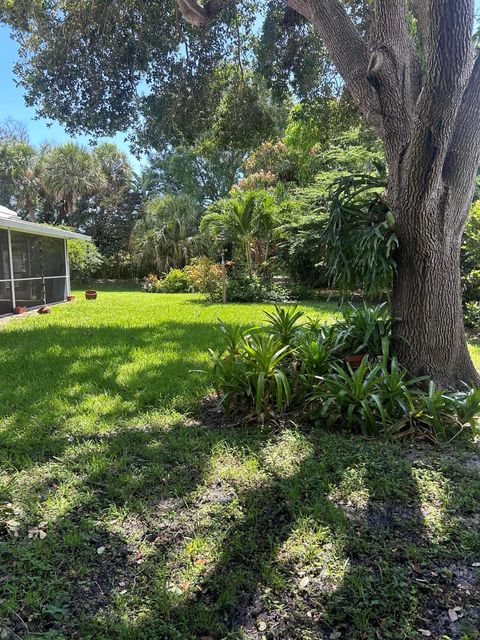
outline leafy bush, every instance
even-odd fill
[[[327,287],[329,283],[329,274],[324,258],[326,250],[326,245],[323,235],[328,215],[326,211],[326,203],[323,194],[315,187],[297,190],[288,202],[284,202],[280,214],[280,224],[276,231],[276,243],[277,255],[284,269],[295,282],[310,287]]]
[[[462,273],[465,277],[473,270],[477,269],[480,262],[480,200],[478,200],[472,205],[464,234],[462,246]]]
[[[343,309],[344,324],[348,337],[346,340],[350,352],[355,354],[364,353],[374,356],[381,355],[389,345],[391,335],[392,321],[388,305],[386,303],[371,307],[364,304],[358,308],[350,304]]]
[[[480,326],[480,270],[477,269],[480,262],[480,201],[476,201],[472,206],[464,234],[461,257],[461,269],[463,284],[464,316],[466,326],[477,330]]]
[[[349,365],[346,369],[336,365],[332,372],[326,375],[313,394],[313,398],[319,401],[320,415],[330,425],[340,422],[351,431],[367,436],[379,435],[382,431],[385,434],[403,418],[410,420],[414,410],[414,394],[411,389],[421,380],[417,379],[407,379],[407,373],[401,370],[396,359],[392,359],[390,366],[385,362],[373,366],[366,357],[355,371]]]
[[[474,269],[465,276],[463,280],[463,285],[464,291],[463,298],[465,302],[474,301],[480,301],[480,270]]]
[[[295,343],[296,338],[301,330],[302,326],[300,320],[304,317],[304,313],[298,310],[297,305],[286,308],[275,307],[275,313],[265,312],[267,319],[267,328],[270,334],[277,338],[280,343],[285,346]]]
[[[385,177],[382,172],[379,177],[362,175],[344,177],[335,182],[330,193],[331,204],[329,216],[323,235],[326,245],[326,259],[332,286],[344,292],[354,291],[361,288],[366,296],[390,290],[396,268],[393,255],[398,245],[398,240],[394,231],[395,220],[383,200],[381,192],[385,186]]]
[[[159,293],[161,286],[161,280],[154,274],[150,274],[143,278],[140,282],[142,290],[148,293]]]
[[[465,302],[464,309],[464,315],[465,325],[469,328],[478,331],[480,330],[480,302],[476,301]]]
[[[209,300],[214,302],[220,300],[222,296],[222,266],[213,262],[208,258],[202,255],[202,257],[194,258],[191,262],[185,269],[192,290],[204,294]]]
[[[284,288],[278,285],[273,284],[268,278],[262,276],[257,273],[248,273],[247,269],[236,265],[228,269],[227,288],[227,302],[285,302],[289,300],[289,292]]]
[[[68,252],[70,267],[71,279],[78,282],[84,282],[99,274],[101,268],[103,263],[103,258],[94,243],[90,241],[76,240],[68,240]]]
[[[120,251],[114,255],[104,257],[104,259],[101,270],[102,278],[111,279],[125,280],[134,278],[137,275],[143,275],[136,272],[132,260],[131,254],[127,251]]]
[[[188,274],[184,270],[178,269],[173,269],[166,274],[164,278],[160,281],[159,290],[164,293],[184,293],[190,291],[190,280]]]
[[[277,341],[273,335],[264,335],[254,332],[242,334],[238,328],[231,330],[222,325],[222,331],[226,339],[226,349],[219,354],[212,353],[214,360],[213,375],[214,385],[221,398],[222,403],[228,406],[233,399],[244,398],[248,403],[253,404],[258,414],[269,411],[272,400],[279,411],[289,404],[291,396],[291,387],[286,375],[280,366],[289,353],[288,347],[282,347],[281,343]]]
[[[391,357],[389,340],[391,319],[385,304],[373,308],[347,309],[343,320],[328,326],[307,318],[295,307],[284,309],[277,307],[274,312],[267,313],[267,323],[246,331],[236,327],[231,328],[221,325],[224,346],[219,352],[213,353],[213,381],[221,402],[227,407],[258,416],[262,421],[270,414],[283,412],[288,408],[316,418],[328,427],[337,426],[368,437],[381,435],[394,438],[418,437],[435,441],[452,438],[467,427],[476,432],[476,416],[480,411],[480,390],[474,389],[459,393],[448,393],[435,387],[432,382],[425,391],[426,378],[412,378],[399,364],[395,356]],[[344,357],[353,345],[372,355],[364,358],[357,369],[345,364]],[[380,360],[376,357],[379,352],[383,354]]]

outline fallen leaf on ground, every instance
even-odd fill
[[[304,588],[309,584],[310,580],[311,579],[307,576],[303,577],[300,582],[300,587]]]
[[[453,608],[448,610],[448,614],[451,621],[454,622],[458,620],[458,615],[455,609],[454,610]]]
[[[41,528],[39,527],[35,528],[35,527],[28,530],[28,539],[38,539],[42,540],[46,537],[47,533]]]
[[[21,523],[15,520],[12,519],[5,522],[6,526],[10,533],[12,533],[17,538],[19,534],[19,530],[21,526]]]
[[[97,553],[98,555],[102,555],[105,551],[105,547],[104,546],[100,546],[102,547],[97,548]]]
[[[420,632],[422,636],[426,637],[430,637],[432,635],[430,631],[428,630],[423,629],[419,629],[419,633]]]

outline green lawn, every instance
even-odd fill
[[[139,292],[104,289],[97,300],[54,307],[53,314],[14,320],[0,327],[0,638],[51,638],[159,640],[219,639],[298,640],[348,638],[362,640],[423,638],[473,640],[480,638],[480,452],[475,444],[435,448],[392,445],[329,433],[318,426],[219,426],[216,412],[200,413],[200,399],[209,391],[207,375],[189,372],[208,365],[207,348],[215,344],[217,319],[248,325],[260,321],[266,305],[209,305],[192,295],[149,295]],[[307,312],[331,319],[335,304],[307,305]]]

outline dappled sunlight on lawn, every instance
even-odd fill
[[[350,631],[350,638],[364,640],[373,628],[388,637],[415,637],[419,625],[449,632],[448,605],[462,605],[465,629],[473,621],[478,590],[471,564],[478,560],[479,531],[462,517],[479,517],[480,482],[462,460],[479,455],[473,444],[449,458],[437,449],[410,450],[391,443],[373,442],[323,431],[319,426],[287,424],[282,428],[257,425],[214,426],[199,411],[199,401],[209,390],[208,376],[190,371],[208,365],[207,349],[215,343],[217,319],[249,326],[262,320],[264,305],[208,305],[192,295],[149,295],[133,291],[100,292],[99,300],[57,307],[49,317],[34,316],[7,324],[0,332],[0,619],[13,634],[88,640],[174,638],[189,640],[198,637],[306,640]],[[335,304],[308,305],[308,312],[331,320]],[[459,589],[461,581],[469,585],[468,593]]]

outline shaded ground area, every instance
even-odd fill
[[[202,304],[193,296],[151,296],[130,292],[103,293],[95,304],[83,302],[55,309],[52,315],[9,324],[0,330],[0,635],[5,638],[152,639],[377,639],[423,638],[474,640],[480,638],[480,455],[478,446],[459,443],[443,449],[405,447],[351,438],[322,430],[321,425],[232,428],[220,421],[211,406],[201,414],[190,413],[207,390],[206,377],[188,371],[205,367],[207,347],[214,341],[216,318],[249,324],[262,318],[261,306],[230,305],[226,308]],[[332,304],[308,309],[328,317],[335,309]]]

